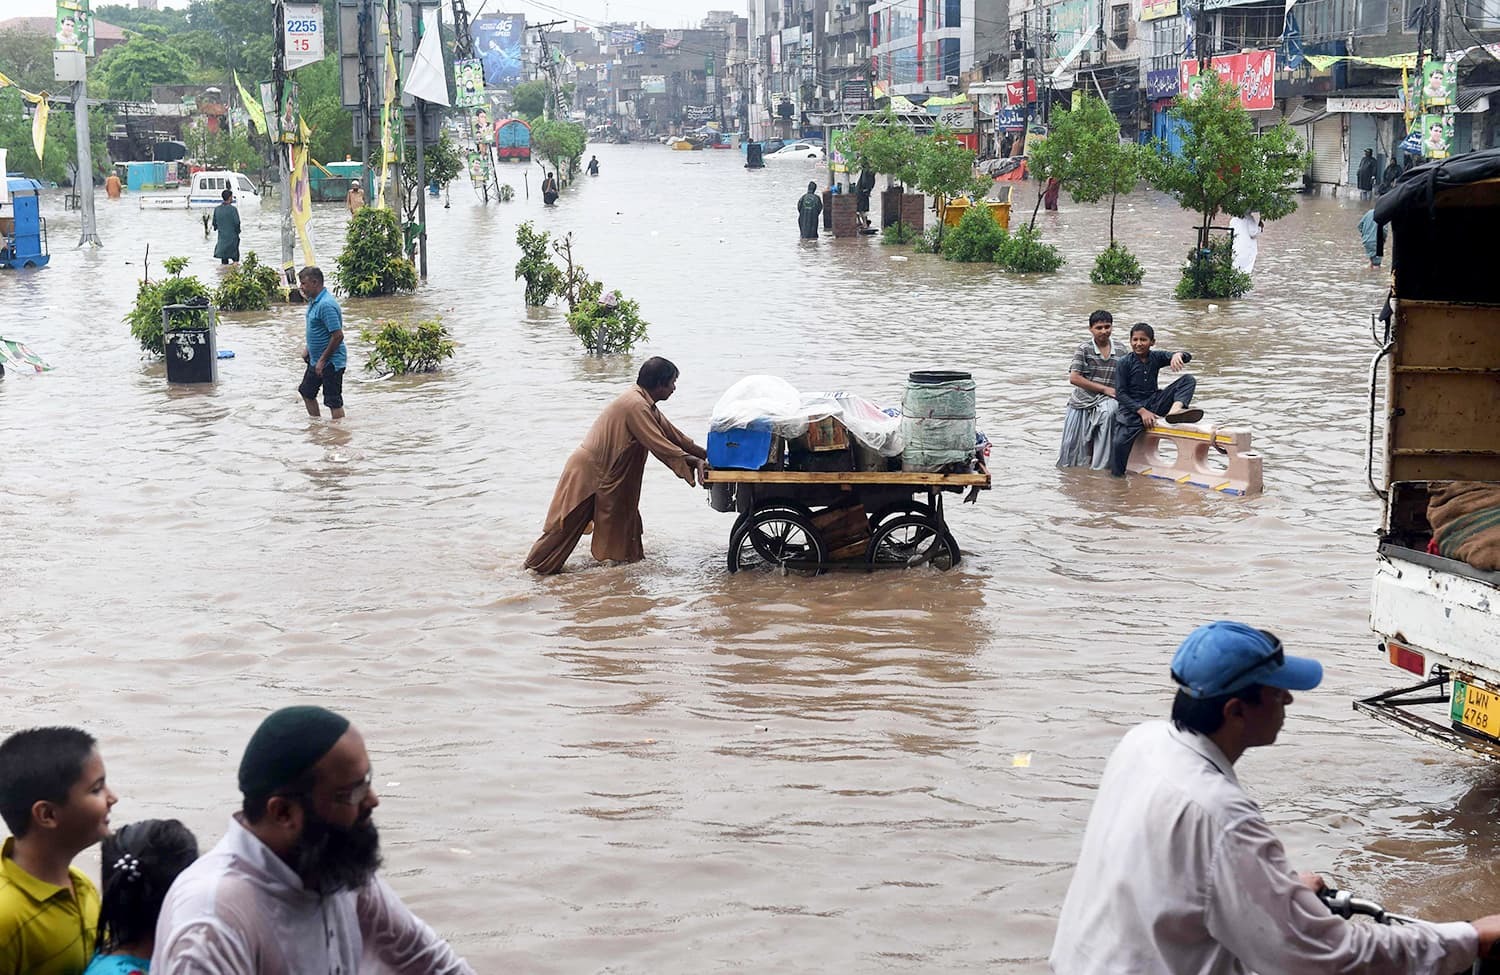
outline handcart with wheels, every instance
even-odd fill
[[[959,563],[962,553],[946,522],[943,502],[944,494],[969,491],[969,501],[991,486],[989,473],[935,473],[892,471],[850,471],[730,470],[708,470],[704,483],[711,489],[729,489],[737,517],[730,534],[727,565],[730,572],[762,567],[813,575],[833,567],[871,570],[929,565],[946,571]]]

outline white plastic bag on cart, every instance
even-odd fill
[[[874,402],[859,395],[843,391],[838,391],[830,394],[819,394],[837,405],[839,409],[837,415],[852,436],[869,448],[886,457],[900,456],[904,445],[901,427],[901,417],[888,415]]]
[[[757,421],[768,421],[778,436],[794,438],[805,434],[810,419],[818,419],[838,413],[838,404],[830,400],[810,414],[804,404],[804,398],[791,384],[777,377],[760,375],[747,377],[735,383],[721,397],[712,410],[710,429],[715,432],[747,427]]]
[[[810,422],[832,416],[837,417],[857,440],[886,457],[899,456],[903,448],[900,417],[887,415],[875,402],[856,394],[843,392],[801,394],[785,380],[771,376],[749,376],[730,386],[713,408],[710,429],[715,432],[747,427],[756,422],[769,422],[775,435],[791,439],[805,434]]]

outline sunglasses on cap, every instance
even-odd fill
[[[1270,652],[1218,683],[1224,689],[1219,693],[1224,694],[1230,693],[1237,683],[1245,677],[1272,664],[1278,668],[1284,665],[1285,655],[1282,643],[1276,635],[1266,630],[1256,629],[1259,633],[1272,643],[1272,648]],[[1170,675],[1176,683],[1184,687],[1189,687],[1188,683],[1174,669]]]

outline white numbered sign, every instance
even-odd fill
[[[283,37],[285,66],[288,71],[321,61],[325,52],[323,14],[321,4],[286,4]]]

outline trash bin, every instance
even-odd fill
[[[216,309],[205,301],[201,304],[176,304],[163,307],[163,338],[168,382],[176,384],[215,383],[217,379]]]

